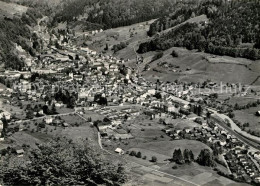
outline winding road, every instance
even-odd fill
[[[185,185],[188,185],[199,186],[199,185],[188,180],[186,180],[180,177],[175,176],[171,174],[166,173],[150,167],[145,166],[130,160],[121,155],[116,154],[109,151],[103,148],[101,138],[101,136],[99,130],[97,134],[98,136],[98,143],[99,145],[101,150],[110,155],[115,156],[118,158],[121,158],[125,160],[125,161],[133,164],[140,167],[146,167],[144,168],[151,170],[149,171],[153,171],[161,174],[164,176],[167,176],[172,178],[177,179],[186,183]],[[81,118],[86,121],[88,121],[87,119],[82,116],[78,113],[76,112],[77,115]]]

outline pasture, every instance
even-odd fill
[[[207,54],[195,51],[190,51],[186,49],[173,47],[171,49],[164,51],[164,55],[162,58],[155,61],[150,64],[151,69],[142,74],[147,78],[156,80],[158,78],[163,81],[168,81],[172,82],[177,79],[181,81],[192,82],[202,82],[209,79],[216,82],[250,84],[256,80],[259,75],[259,71],[255,68],[250,69],[250,65],[254,64],[255,65],[259,63],[258,61],[253,61],[241,58],[235,58],[224,56],[214,58],[209,54]],[[175,66],[179,66],[179,68],[173,68],[175,72],[170,69],[163,69],[161,73],[153,70],[154,68],[158,68],[158,62],[167,62],[167,63]],[[170,54],[174,49],[180,56],[173,58]],[[213,59],[218,62],[208,62],[207,58]],[[258,81],[256,81],[254,85],[257,85]],[[191,70],[186,70],[189,68]]]
[[[28,7],[27,7],[20,5],[12,3],[8,3],[1,1],[0,2],[0,16],[6,17],[10,17],[11,15],[11,17],[15,15],[19,15],[20,16],[27,11]]]
[[[196,158],[202,149],[210,149],[208,146],[201,142],[193,140],[174,140],[172,141],[156,141],[145,143],[141,143],[136,145],[136,148],[138,148],[152,151],[163,155],[164,156],[172,157],[172,155],[175,149],[179,149],[179,148],[183,151],[186,149],[192,150],[195,157]]]
[[[240,110],[234,111],[235,117],[235,119],[239,121],[243,124],[248,122],[249,123],[249,127],[246,127],[246,129],[249,129],[256,132],[260,132],[260,117],[255,115],[256,112],[260,110],[260,106],[256,107],[252,107],[248,109],[242,110]]]
[[[172,165],[170,164],[160,169],[160,171],[162,171],[182,178],[183,179],[188,180],[198,185],[208,186],[215,185],[231,185],[238,186],[247,185],[243,183],[244,184],[237,183],[227,178],[218,175],[212,168],[208,167],[201,166],[196,163],[191,163],[193,164],[179,166],[177,169],[172,169]]]

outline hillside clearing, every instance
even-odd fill
[[[157,141],[153,142],[143,143],[137,145],[136,148],[144,149],[156,152],[156,153],[163,154],[161,155],[172,157],[172,155],[175,149],[179,149],[179,148],[183,151],[186,149],[192,150],[194,154],[195,158],[196,158],[202,149],[210,149],[209,147],[201,142],[193,140],[175,140],[173,141]]]
[[[245,84],[251,84],[259,75],[258,68],[253,68],[249,66],[258,66],[259,62],[241,58],[234,58],[226,56],[218,56],[214,58],[214,61],[219,61],[215,63],[208,62],[207,58],[212,59],[212,55],[203,53],[202,52],[192,51],[182,48],[173,47],[173,48],[166,50],[162,58],[151,63],[150,65],[151,69],[143,73],[144,76],[155,81],[158,78],[163,81],[169,81],[171,82],[177,79],[188,82],[202,82],[208,79],[218,82],[240,83]],[[161,68],[162,72],[153,70],[154,68],[158,69],[158,62],[167,62],[167,63],[175,66],[179,66],[179,68],[166,68],[162,69]],[[174,49],[180,56],[176,58],[171,57],[171,53]],[[255,81],[254,85],[258,85],[259,81]]]
[[[0,15],[5,17],[9,15],[13,16],[14,15],[20,15],[20,16],[27,11],[28,7],[27,7],[20,5],[12,3],[8,3],[1,1],[0,2],[0,13],[1,11]]]

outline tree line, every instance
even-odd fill
[[[205,14],[209,19],[208,23],[203,22],[195,23],[187,23],[179,25],[166,33],[160,34],[154,37],[151,41],[140,44],[138,51],[140,53],[157,50],[165,50],[174,47],[185,47],[190,50],[197,49],[197,50],[218,55],[226,55],[236,57],[242,57],[254,60],[260,59],[260,54],[259,47],[260,40],[259,36],[260,28],[255,25],[260,25],[260,17],[258,12],[260,8],[260,1],[244,1],[246,0],[236,1],[229,1],[231,2],[221,1],[204,1],[198,6],[185,10],[185,7],[178,11],[173,16],[160,19],[151,25],[148,34],[151,35],[176,25],[167,22],[175,21],[182,20],[184,21],[189,18],[200,15]],[[242,43],[249,43],[249,45],[245,45]],[[185,17],[182,19],[179,17]]]
[[[53,19],[53,23],[58,22],[62,22],[69,21],[67,22],[77,21],[79,16],[85,14],[83,13],[89,14],[84,24],[92,23],[96,23],[101,25],[104,29],[112,28],[129,25],[137,23],[146,21],[168,15],[171,12],[175,11],[176,7],[186,3],[197,2],[193,0],[178,1],[176,0],[130,0],[132,1],[125,0],[121,1],[115,0],[93,0],[87,1],[75,0],[73,1],[67,1],[63,7],[62,10],[57,12]]]

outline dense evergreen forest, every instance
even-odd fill
[[[140,45],[138,52],[142,53],[155,50],[164,50],[173,46],[182,47],[186,47],[189,49],[196,49],[218,55],[227,55],[237,57],[243,57],[251,59],[259,59],[260,37],[260,19],[259,15],[260,9],[260,0],[158,0],[52,0],[21,0],[16,3],[29,7],[28,11],[21,16],[15,16],[12,18],[0,17],[0,63],[5,63],[5,68],[22,69],[23,63],[16,55],[13,50],[16,42],[19,45],[33,56],[39,49],[41,45],[40,39],[34,36],[31,27],[37,24],[37,19],[45,15],[50,18],[49,28],[52,29],[58,22],[68,22],[73,28],[78,24],[85,25],[85,28],[102,28],[106,29],[115,27],[124,26],[153,19],[158,18],[150,27],[147,35],[155,37],[151,41]],[[210,21],[196,24],[192,23],[180,24],[189,19],[201,15],[206,15]],[[173,27],[177,26],[166,33],[157,35],[162,31]],[[2,0],[7,2],[11,2],[14,0]]]
[[[259,46],[260,40],[260,1],[256,0],[239,0],[241,1],[233,0],[231,1],[219,0],[210,1],[204,1],[192,7],[184,7],[176,11],[175,14],[164,17],[159,19],[152,24],[148,33],[150,36],[177,25],[190,18],[204,14],[209,18],[209,22],[191,23],[186,23],[178,26],[166,33],[156,35],[153,40],[140,45],[138,52],[143,53],[156,50],[165,50],[173,46],[180,47],[185,47],[191,50],[196,49],[218,55],[226,55],[236,57],[243,57],[255,60],[260,58]]]
[[[179,1],[177,0],[84,0],[74,0],[66,3],[61,11],[56,14],[54,18],[54,23],[67,21],[69,22],[78,20],[78,16],[85,15],[88,22],[100,24],[105,29],[129,25],[140,22],[146,21],[166,15],[175,11],[177,7],[178,7],[184,4],[192,4],[200,1],[188,0]]]

